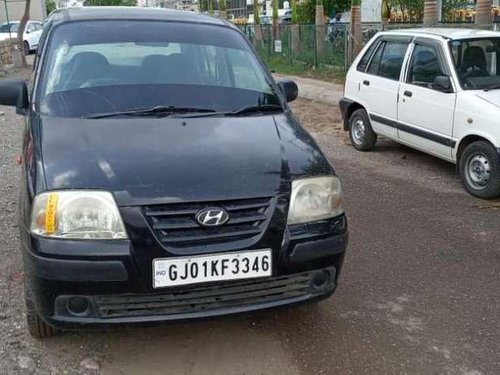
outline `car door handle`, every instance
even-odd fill
[[[411,97],[412,97],[413,93],[410,91],[406,91],[408,90],[404,91],[404,96]]]
[[[369,86],[370,85],[370,81],[366,80],[364,80],[363,83],[365,86]]]

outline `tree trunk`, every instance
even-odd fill
[[[351,8],[351,16],[352,34],[351,53],[349,57],[352,62],[354,59],[361,50],[363,45],[362,35],[361,12],[361,7],[358,5],[353,5]]]
[[[424,26],[433,26],[437,25],[439,21],[438,2],[437,0],[425,0],[424,7],[424,13],[423,20]]]
[[[272,0],[272,24],[273,42],[274,44],[274,40],[278,40],[280,38],[279,34],[278,5],[278,0]]]
[[[254,35],[255,45],[259,44],[262,40],[262,29],[260,24],[255,24],[254,27]]]
[[[318,54],[324,54],[325,38],[325,28],[324,9],[323,4],[318,4],[317,2],[316,7],[315,25],[316,29],[316,48]]]
[[[25,4],[24,13],[22,17],[19,25],[17,38],[18,52],[21,56],[21,62],[23,67],[27,67],[28,65],[25,54],[24,47],[24,40],[23,36],[26,29],[27,24],[30,17],[30,10],[31,0],[26,0]]]
[[[484,26],[488,26],[492,24],[492,16],[491,12],[492,8],[492,0],[477,0],[476,5],[476,11],[475,24],[477,25]]]

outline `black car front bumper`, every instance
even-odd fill
[[[60,241],[27,236],[28,241],[23,241],[25,268],[38,313],[48,323],[56,327],[70,329],[85,326],[98,326],[131,323],[179,320],[201,318],[260,310],[325,298],[331,295],[335,290],[341,270],[348,241],[347,220],[343,217],[312,224],[295,225],[286,231],[280,251],[279,262],[274,267],[272,277],[265,278],[204,284],[154,290],[148,281],[144,280],[134,261],[132,246],[129,241],[111,241],[99,243],[99,248],[91,248],[86,241]],[[87,254],[83,259],[77,254]]]

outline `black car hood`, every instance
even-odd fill
[[[316,174],[328,171],[329,167],[321,153],[310,137],[290,116],[284,114],[276,116],[218,118],[214,117],[181,119],[162,118],[79,119],[46,117],[41,119],[41,144],[46,188],[50,190],[61,189],[103,189],[113,191],[120,205],[139,204],[156,200],[160,202],[170,201],[213,200],[274,195],[283,189],[282,182],[298,174]],[[288,153],[292,153],[292,164],[288,160]]]

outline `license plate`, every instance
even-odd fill
[[[270,249],[264,249],[251,251],[208,255],[179,258],[157,259],[153,259],[153,287],[158,288],[200,283],[265,277],[272,275],[272,258]]]

